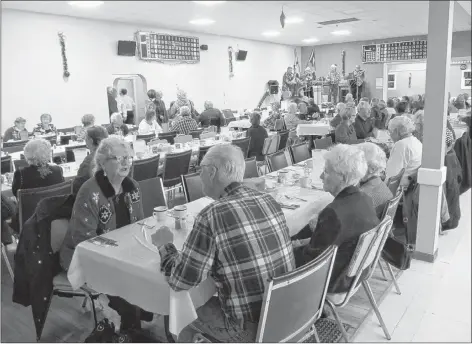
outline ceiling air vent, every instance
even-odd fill
[[[329,25],[333,25],[345,23],[359,21],[359,19],[357,18],[348,18],[346,19],[332,20],[330,21],[320,22],[317,24],[325,25],[325,26]]]

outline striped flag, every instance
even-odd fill
[[[311,67],[312,66],[314,70],[316,70],[315,53],[315,49],[314,47],[309,58],[307,62],[307,67],[309,63],[310,65],[311,63]]]
[[[295,60],[294,65],[294,73],[297,73],[297,66],[298,68],[298,73],[300,73],[300,68],[301,70],[299,63],[297,52],[297,50],[298,49],[294,48],[294,56]]]

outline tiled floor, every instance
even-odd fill
[[[402,292],[399,296],[393,288],[379,307],[392,338],[390,342],[471,342],[471,190],[461,196],[461,207],[462,215],[459,227],[439,237],[439,248],[437,261],[432,264],[414,260],[409,270],[404,272],[398,281]],[[373,314],[364,324],[354,340],[358,342],[387,342],[376,318]]]

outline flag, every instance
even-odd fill
[[[298,68],[298,72],[300,72],[300,67],[298,59],[297,50],[298,49],[294,48],[294,73],[297,73],[297,66]]]
[[[315,52],[315,48],[314,47],[307,62],[307,67],[309,63],[310,65],[311,63],[311,65],[316,72]]]
[[[286,17],[283,11],[283,10],[282,8],[282,12],[280,16],[280,21],[282,28],[284,28],[285,22]]]

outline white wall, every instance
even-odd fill
[[[113,74],[142,74],[146,79],[148,88],[162,90],[166,104],[175,99],[177,85],[187,91],[189,98],[194,101],[198,110],[202,109],[205,100],[212,100],[216,107],[233,109],[254,108],[257,104],[268,80],[275,79],[280,83],[286,67],[293,64],[294,56],[293,47],[221,36],[201,34],[134,25],[8,10],[2,10],[1,51],[2,71],[1,75],[2,87],[1,107],[2,115],[2,133],[18,115],[27,119],[27,128],[31,129],[34,124],[39,122],[39,115],[46,112],[52,115],[54,124],[59,128],[78,124],[82,115],[86,113],[95,114],[98,123],[106,123],[108,119],[106,87],[113,84]],[[133,57],[117,56],[117,40],[134,40],[134,33],[139,30],[198,36],[201,44],[207,44],[210,50],[201,52],[201,60],[199,64],[168,65],[155,62],[145,62]],[[246,62],[233,61],[235,76],[229,80],[228,45],[248,51]],[[61,30],[66,37],[66,47],[70,76],[68,82],[63,81],[61,51],[57,34]],[[302,53],[298,47],[298,57]]]

